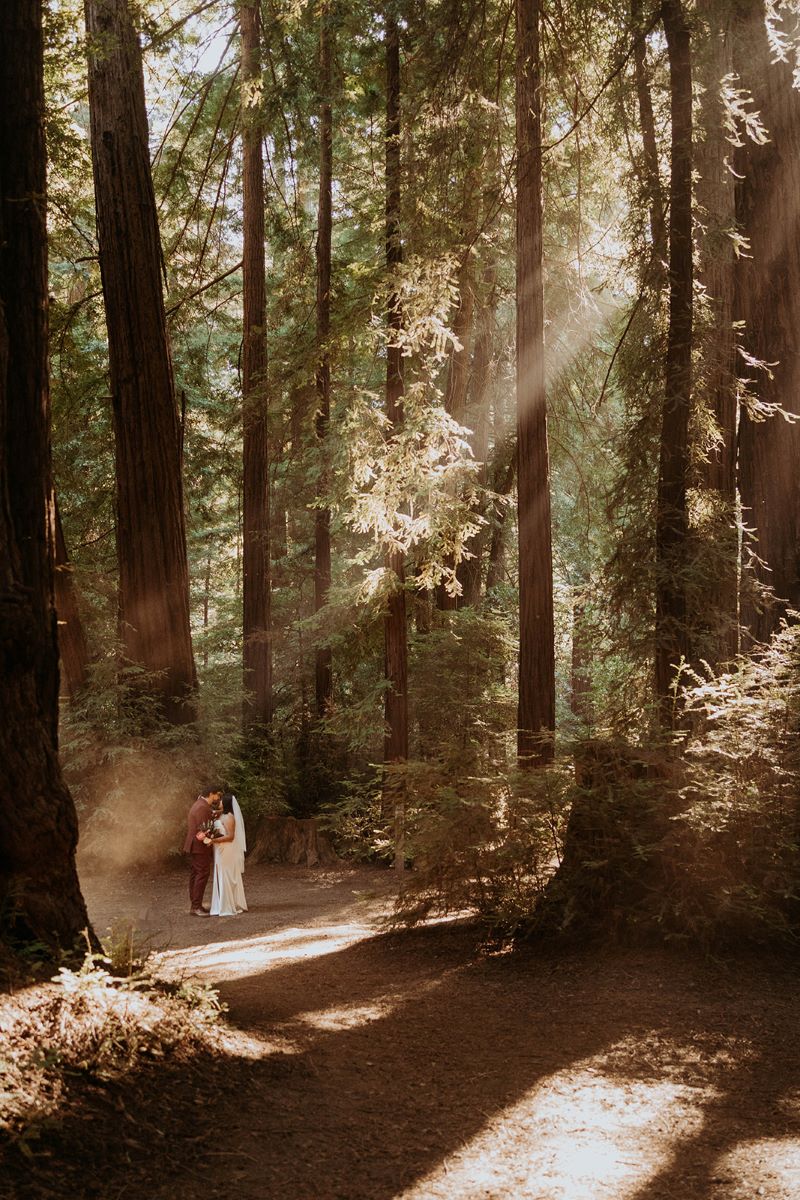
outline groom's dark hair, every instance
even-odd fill
[[[223,789],[221,785],[214,785],[204,788],[199,794],[203,797],[207,797],[213,793],[222,793]]]

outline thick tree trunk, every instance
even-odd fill
[[[47,321],[46,166],[44,124],[42,0],[21,0],[0,10],[3,53],[0,57],[0,423],[0,755],[3,765],[0,787],[0,937],[12,943],[40,941],[54,947],[71,948],[89,924],[75,869],[77,821],[73,802],[61,776],[56,743],[58,667],[48,503],[51,494],[47,360]]]
[[[28,61],[4,64],[5,99],[9,107],[2,114],[5,153],[0,163],[4,202],[3,295],[10,352],[7,363],[6,465],[20,570],[19,582],[29,589],[39,644],[48,646],[56,637],[52,574],[54,531],[50,501],[51,485],[46,291],[47,285],[47,249],[45,223],[45,157],[41,65],[41,5],[33,0],[12,5],[2,21],[13,41],[2,48],[6,60],[15,44]],[[40,709],[53,743],[57,746],[58,710],[58,658],[46,653],[37,657],[35,670]],[[16,78],[24,91],[18,99],[13,89]]]
[[[407,627],[404,559],[401,552],[391,550],[386,556],[386,566],[392,577],[393,585],[384,624],[385,658],[385,714],[384,764],[391,769],[384,773],[384,808],[394,814],[395,834],[395,867],[401,871],[404,864],[403,830],[405,789],[402,774],[397,768],[407,760],[409,732],[407,662]],[[388,272],[392,281],[402,260],[400,214],[401,184],[400,137],[400,38],[397,20],[391,11],[386,17],[386,66],[387,70],[386,117],[386,259]],[[387,313],[389,340],[387,348],[386,412],[392,431],[402,426],[404,381],[402,355],[399,340],[403,319],[399,294],[391,293]]]
[[[734,317],[735,253],[731,235],[735,227],[735,180],[726,160],[733,154],[723,123],[723,110],[720,95],[721,81],[733,71],[730,3],[726,0],[700,0],[697,10],[705,25],[702,68],[705,83],[701,112],[703,135],[697,147],[697,201],[704,230],[700,243],[699,273],[708,306],[702,337],[700,360],[703,365],[703,386],[718,438],[704,467],[702,481],[715,512],[716,556],[707,596],[703,658],[716,664],[731,659],[738,651],[738,533],[736,519],[736,447],[738,411]]]
[[[735,67],[767,129],[770,140],[761,146],[746,138],[735,154],[738,227],[749,243],[747,254],[737,264],[736,317],[744,323],[740,341],[748,354],[770,366],[768,370],[740,363],[749,390],[762,405],[777,405],[791,413],[800,414],[800,176],[800,93],[792,84],[792,63],[771,63],[762,5],[754,0],[739,0],[735,7]],[[745,406],[741,415],[739,451],[741,500],[745,525],[756,528],[753,549],[762,563],[755,566],[756,579],[772,588],[779,602],[760,611],[749,589],[742,594],[742,622],[755,640],[766,640],[777,627],[787,608],[800,609],[800,423],[789,424],[779,415],[753,421]]]
[[[324,456],[330,417],[330,357],[329,353],[332,219],[332,187],[331,16],[329,0],[323,0],[320,15],[319,59],[320,63],[320,167],[317,244],[316,249],[317,275],[317,345],[318,361],[316,377],[317,408],[316,433]],[[330,512],[329,508],[317,508],[315,515],[315,611],[319,612],[327,601],[331,580]],[[315,658],[315,689],[317,714],[323,717],[332,697],[332,654],[329,646],[317,647]],[[323,487],[327,487],[327,472],[322,472]]]
[[[261,862],[267,862],[314,867],[332,866],[340,861],[329,835],[318,827],[317,821],[313,818],[267,816],[261,818],[250,841],[247,862],[251,865]]]
[[[87,682],[88,656],[86,640],[80,614],[76,589],[66,546],[58,505],[54,496],[53,503],[56,530],[55,553],[55,600],[58,622],[58,642],[63,686],[69,699],[73,701],[80,695]]]
[[[656,690],[667,725],[674,719],[674,708],[671,690],[679,662],[690,657],[686,603],[686,574],[688,543],[687,485],[688,479],[688,430],[691,396],[691,369],[693,310],[692,200],[692,85],[689,30],[680,0],[665,0],[662,11],[670,63],[671,141],[671,178],[670,182],[669,259],[670,288],[669,329],[665,368],[665,392],[662,419],[656,523],[657,580],[656,585]]]
[[[517,36],[516,77],[517,208],[516,213],[517,355],[517,467],[518,491],[520,622],[518,725],[518,755],[522,764],[533,765],[548,762],[554,753],[555,701],[553,593],[549,471],[544,370],[544,314],[542,264],[542,193],[541,116],[539,50],[539,0],[516,0]]]
[[[267,409],[268,405],[267,372],[265,232],[263,169],[260,112],[260,90],[252,85],[260,81],[260,16],[256,0],[242,0],[240,8],[243,129],[243,332],[243,663],[246,694],[244,726],[250,734],[266,730],[272,720],[272,677],[270,521]]]
[[[193,693],[197,682],[190,635],[188,574],[180,454],[180,433],[161,282],[162,256],[150,166],[141,51],[126,0],[84,0],[89,48],[89,95],[98,238],[108,337],[116,453],[116,485],[120,636],[124,661],[143,669],[142,689],[157,698],[165,718],[177,725],[194,719]]]

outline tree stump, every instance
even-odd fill
[[[314,818],[302,819],[291,817],[266,816],[260,819],[250,843],[247,863],[269,862],[310,867],[331,865],[340,861],[329,835],[318,828],[317,822]]]

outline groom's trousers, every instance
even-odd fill
[[[190,867],[189,889],[191,906],[192,909],[198,909],[202,907],[204,893],[210,873],[213,860],[213,848],[198,842],[189,853]]]

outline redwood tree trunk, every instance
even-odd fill
[[[2,285],[10,350],[7,362],[6,464],[20,569],[19,581],[29,589],[39,644],[49,645],[57,638],[52,575],[54,548],[54,525],[49,504],[51,483],[47,338],[47,258],[45,198],[46,156],[43,125],[41,22],[41,4],[31,0],[3,7],[18,10],[17,15],[3,14],[3,25],[12,41],[2,47],[6,61],[15,45],[28,61],[3,64],[6,107],[2,114],[5,155],[0,160],[6,240],[0,243],[4,271]],[[47,653],[36,657],[35,672],[39,706],[54,746],[58,744],[58,658]],[[19,99],[19,129],[13,129],[17,99],[14,89],[15,79],[24,90]]]
[[[404,559],[401,552],[391,550],[386,557],[386,567],[394,576],[384,627],[385,659],[385,721],[384,764],[402,764],[408,757],[407,627]],[[392,278],[402,260],[400,214],[401,184],[400,133],[400,41],[398,24],[394,15],[389,13],[386,20],[386,56],[387,78],[386,117],[386,259],[388,272]],[[386,410],[391,429],[396,431],[403,423],[403,362],[399,338],[402,327],[401,298],[394,292],[390,297],[387,314],[389,341],[387,349]],[[403,865],[402,827],[404,790],[401,776],[387,772],[384,783],[384,806],[395,811],[395,865],[401,870]]]
[[[592,681],[592,668],[593,658],[591,634],[587,617],[585,596],[588,588],[588,581],[582,581],[580,586],[573,588],[572,607],[572,637],[570,706],[573,713],[587,728],[593,724]]]
[[[330,417],[330,358],[329,354],[332,214],[331,14],[328,0],[323,0],[320,16],[319,60],[320,64],[320,166],[317,243],[316,250],[317,274],[317,341],[318,363],[316,377],[317,406],[316,433],[324,455]],[[315,514],[315,611],[320,612],[327,600],[331,578],[330,509],[318,508]],[[332,697],[332,654],[329,646],[317,647],[315,659],[315,685],[317,714],[323,717]],[[323,486],[327,486],[326,472],[322,472]]]
[[[631,13],[634,41],[634,72],[643,148],[644,183],[647,193],[654,261],[653,275],[663,280],[668,256],[668,242],[659,166],[659,157],[654,115],[648,75],[646,34],[642,11],[642,0],[631,0]]]
[[[503,581],[505,570],[505,557],[507,534],[507,524],[508,504],[493,504],[489,522],[491,531],[485,587],[487,594]],[[494,472],[496,480],[492,488],[500,497],[506,497],[510,495],[514,482],[517,466],[516,449],[513,458],[499,471],[496,467]]]
[[[792,63],[771,63],[761,3],[742,0],[735,7],[735,66],[767,128],[770,140],[762,146],[747,139],[736,153],[736,205],[739,228],[749,241],[748,255],[737,263],[736,316],[745,324],[740,338],[748,354],[770,365],[770,372],[741,364],[750,391],[761,403],[776,404],[791,413],[800,413],[800,192],[800,94],[792,84]],[[742,593],[742,623],[756,640],[767,640],[789,607],[800,608],[800,471],[800,423],[788,424],[779,414],[757,422],[742,410],[739,447],[741,500],[745,525],[755,527],[754,550],[763,564],[755,567],[757,579],[771,587],[780,602],[760,612],[749,593]]]
[[[58,646],[64,686],[70,700],[75,700],[87,684],[88,655],[85,635],[78,605],[77,594],[66,546],[58,505],[54,497],[53,504],[55,520],[55,602],[58,620]]]
[[[0,754],[3,766],[0,787],[0,937],[13,942],[42,941],[54,947],[70,948],[89,924],[75,869],[77,821],[73,802],[60,773],[56,741],[58,668],[48,504],[51,492],[47,363],[47,253],[45,214],[46,168],[44,124],[42,0],[21,0],[0,9],[3,52],[0,58],[0,421]]]
[[[706,295],[708,310],[702,338],[700,359],[704,366],[704,391],[716,428],[717,440],[704,467],[702,483],[709,493],[715,512],[717,553],[708,593],[705,643],[701,656],[711,662],[723,662],[735,656],[738,648],[738,532],[736,522],[736,446],[738,413],[734,300],[736,259],[731,233],[735,226],[735,179],[726,161],[733,153],[724,128],[720,89],[722,79],[733,72],[730,3],[726,0],[699,0],[698,13],[705,21],[702,70],[705,82],[701,112],[704,135],[697,149],[697,199],[704,231],[700,244],[699,273]]]
[[[245,686],[248,697],[245,706],[245,727],[251,731],[268,728],[272,715],[271,578],[267,404],[266,280],[263,163],[259,99],[250,99],[249,85],[260,80],[260,19],[256,0],[242,0],[240,11],[243,102],[243,467],[243,661]]]
[[[670,96],[672,125],[669,238],[669,268],[670,284],[669,329],[665,369],[665,391],[662,419],[656,523],[657,580],[656,585],[656,689],[665,719],[669,724],[673,710],[671,690],[677,665],[690,654],[687,624],[685,580],[688,540],[687,482],[688,468],[688,429],[690,408],[693,311],[692,204],[692,86],[689,30],[680,0],[665,0],[662,11],[670,64]]]
[[[141,51],[126,0],[84,0],[89,44],[89,91],[92,151],[100,260],[107,324],[116,454],[116,499],[120,637],[125,661],[145,670],[141,688],[156,697],[167,720],[177,724],[194,720],[193,694],[197,682],[190,635],[188,572],[181,472],[179,422],[162,293],[162,256],[150,166]]]
[[[549,761],[554,754],[555,700],[553,591],[549,471],[544,368],[544,313],[542,267],[542,177],[539,42],[540,0],[516,0],[517,38],[516,79],[517,204],[516,227],[517,343],[517,456],[519,548],[520,632],[518,723],[518,755],[522,764],[533,765]]]

